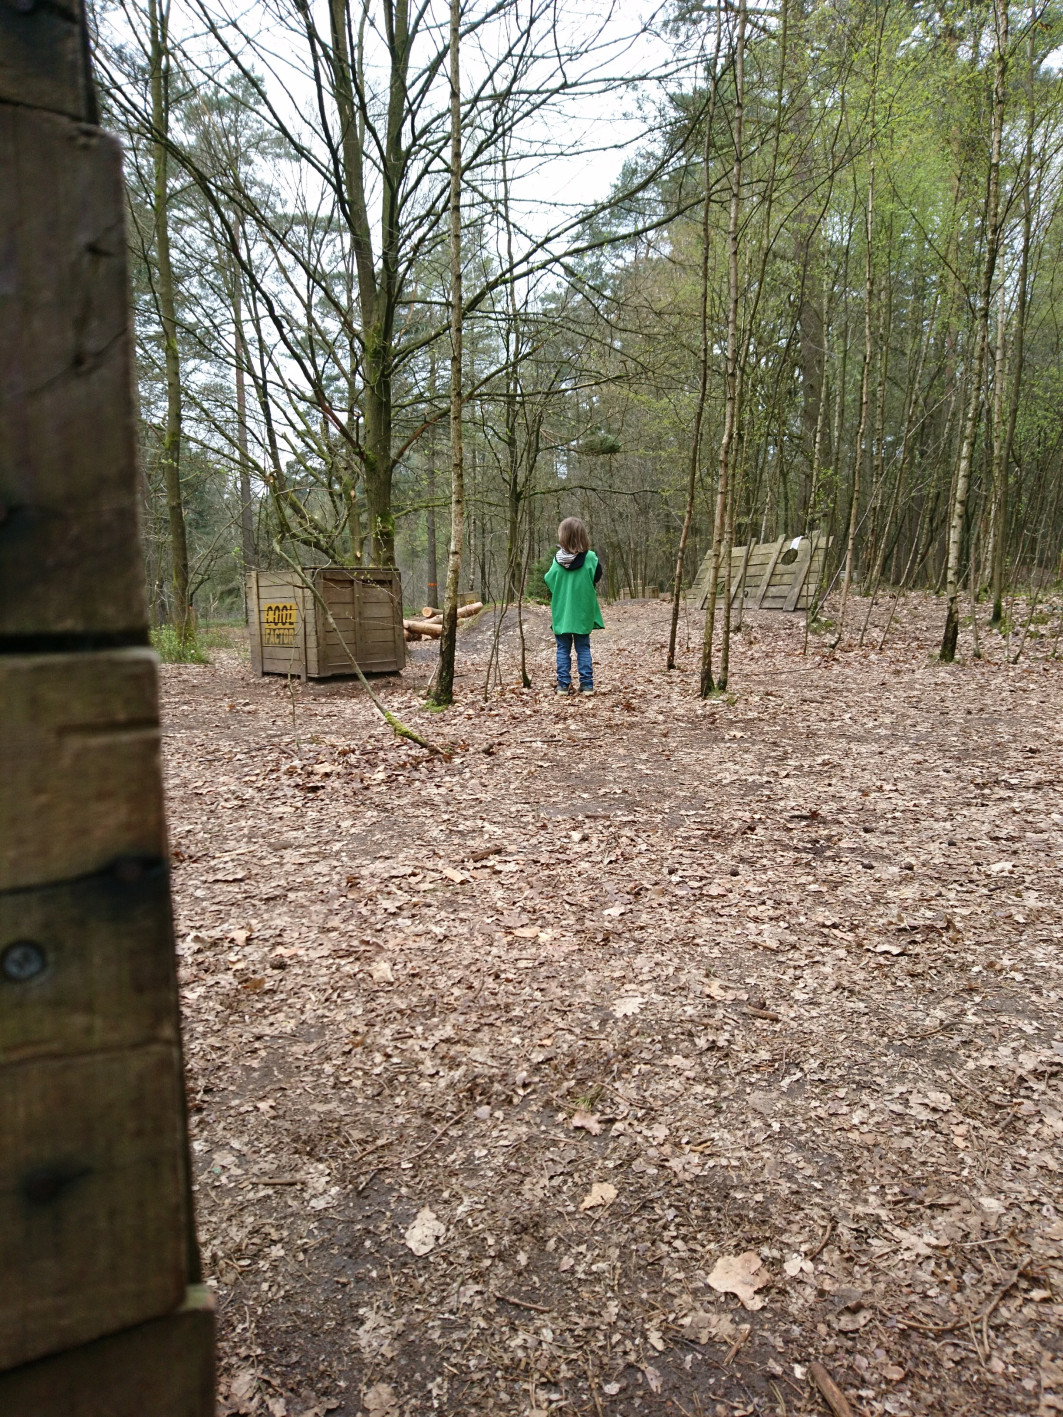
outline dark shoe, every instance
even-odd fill
[[[555,694],[561,696],[569,696],[571,693],[571,686],[563,686],[557,683],[554,690]]]
[[[581,686],[578,693],[582,696],[592,696],[595,694],[595,690],[593,686],[589,687],[583,687]]]

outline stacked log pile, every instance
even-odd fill
[[[422,608],[420,618],[404,619],[403,624],[406,641],[418,641],[424,638],[438,638],[442,635],[443,621],[443,610],[428,606]],[[477,601],[459,607],[457,613],[459,619],[470,618],[484,609],[483,602]]]

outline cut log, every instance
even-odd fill
[[[402,622],[407,636],[441,638],[443,625],[442,613],[427,606],[421,613],[426,618],[406,619]],[[458,608],[457,615],[459,619],[470,618],[484,609],[483,602],[478,601]],[[428,618],[430,610],[433,615],[437,615],[441,618]]]
[[[422,607],[421,614],[421,618],[426,620],[442,617],[442,610],[430,606]]]
[[[404,620],[404,629],[418,636],[424,636],[439,638],[442,634],[442,621],[410,620]]]

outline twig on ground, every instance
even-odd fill
[[[1003,1298],[1019,1280],[1031,1256],[1025,1256],[1018,1264],[1013,1275],[1000,1287],[994,1297],[982,1312],[981,1319],[981,1329],[984,1347],[987,1357],[990,1350],[988,1331],[988,1325],[989,1319]]]
[[[547,1315],[553,1311],[547,1306],[544,1306],[496,1291],[492,1291],[493,1297],[501,1302],[507,1303],[520,1308]]]
[[[833,1231],[834,1223],[833,1217],[828,1218],[825,1231],[815,1249],[810,1252],[806,1258],[810,1261],[816,1258],[823,1250],[828,1242]]]
[[[429,1141],[411,1155],[408,1160],[412,1162],[429,1150],[446,1132],[468,1117],[473,1109],[469,1109],[449,1121],[435,1133]]]
[[[752,1330],[750,1325],[747,1324],[742,1326],[738,1336],[731,1345],[723,1361],[723,1366],[728,1368],[738,1351],[749,1338]]]
[[[845,1395],[821,1363],[814,1361],[809,1364],[809,1372],[819,1392],[835,1417],[854,1417],[853,1409]]]

